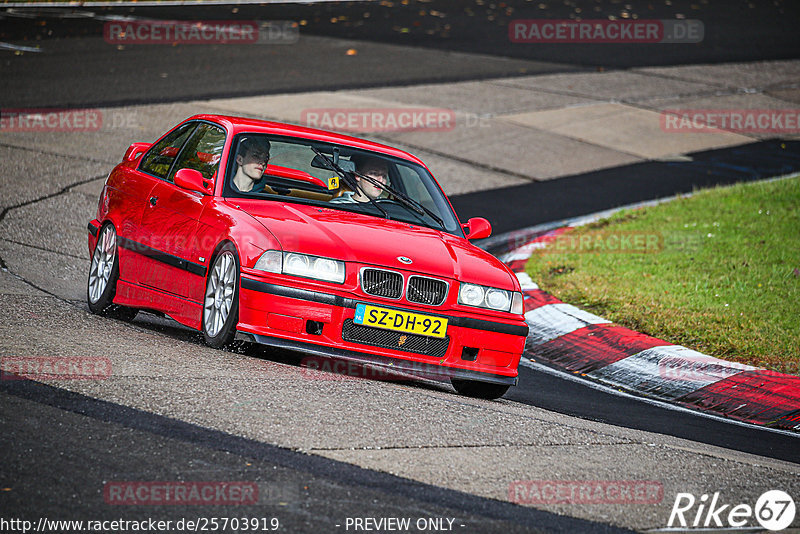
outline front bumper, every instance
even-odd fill
[[[378,299],[337,295],[321,290],[280,285],[242,275],[240,285],[239,338],[262,344],[385,367],[392,370],[426,378],[441,379],[455,378],[511,385],[516,383],[518,363],[525,344],[528,328],[524,321],[517,322],[483,318],[476,315],[422,307],[397,306]],[[360,338],[353,335],[352,321],[358,302],[448,318],[446,341],[358,326]],[[343,338],[345,324],[348,331]]]

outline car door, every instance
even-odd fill
[[[183,299],[197,293],[191,290],[204,282],[206,258],[197,255],[198,245],[197,240],[207,233],[198,227],[201,214],[212,197],[198,192],[185,189],[174,184],[174,177],[178,170],[186,168],[198,170],[212,185],[215,179],[225,141],[225,131],[220,126],[201,121],[184,144],[178,156],[164,179],[159,181],[152,190],[142,218],[141,227],[142,236],[150,248],[151,265],[141,283]]]
[[[168,174],[181,148],[197,126],[197,122],[188,122],[178,126],[153,145],[141,159],[137,168],[128,172],[124,180],[126,187],[131,188],[127,184],[135,185],[137,210],[134,219],[130,217],[125,223],[124,232],[120,232],[120,245],[123,250],[120,256],[120,277],[135,284],[142,284],[152,270],[154,261],[148,254],[150,245],[142,231],[142,218],[148,206],[152,191]]]

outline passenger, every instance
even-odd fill
[[[355,179],[359,189],[355,192],[351,191],[346,191],[340,196],[331,200],[332,203],[369,202],[370,199],[376,199],[380,197],[384,190],[357,175],[356,174]],[[379,158],[371,157],[358,162],[357,169],[359,173],[367,176],[381,183],[386,184],[388,180],[388,165],[386,161]]]
[[[232,190],[239,192],[263,192],[266,185],[266,180],[263,176],[270,156],[270,144],[267,139],[260,137],[248,137],[240,141],[235,159],[237,166],[235,174],[231,182]]]

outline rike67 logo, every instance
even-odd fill
[[[734,505],[722,502],[719,491],[712,495],[704,494],[698,498],[689,493],[678,493],[675,500],[668,522],[668,528],[701,529],[732,527],[739,528],[754,525],[753,518],[762,528],[772,531],[784,530],[791,525],[794,520],[796,512],[795,502],[788,493],[778,490],[771,490],[762,494],[757,500],[754,507],[743,503]]]

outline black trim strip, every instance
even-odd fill
[[[176,256],[166,253],[124,237],[118,237],[119,246],[128,250],[135,252],[171,266],[185,270],[193,274],[204,277],[206,274],[206,266],[188,261]]]
[[[203,306],[203,301],[196,301],[184,296],[160,288],[127,281],[123,279],[123,283],[134,288],[139,291],[154,293],[165,296],[170,298],[179,300],[186,304],[199,307]],[[167,316],[171,317],[170,312],[166,312],[156,309],[151,309],[137,306],[137,309],[158,315]]]
[[[241,288],[276,295],[346,308],[355,308],[359,300],[308,290],[288,287],[255,280],[241,276]],[[446,319],[451,325],[465,328],[528,337],[528,326],[521,326],[478,319],[453,316],[424,312],[429,315]],[[368,302],[374,305],[396,310],[407,311],[411,310],[399,308],[378,303]]]
[[[392,372],[433,380],[442,381],[452,378],[471,380],[513,386],[517,384],[518,378],[447,366],[407,360],[363,353],[340,348],[314,344],[239,331],[236,335],[236,339],[257,343],[287,350],[293,350],[320,356],[344,359],[361,363],[383,367]]]
[[[521,326],[471,318],[457,317],[453,317],[454,321],[450,323],[463,328],[488,331],[506,334],[516,335],[527,338],[529,331],[528,325]]]
[[[241,288],[286,297],[340,307],[347,308],[355,308],[357,302],[353,299],[313,291],[267,283],[241,276]]]
[[[88,230],[92,235],[96,237],[98,233],[99,229],[99,228],[95,226],[92,222],[88,222]]]

